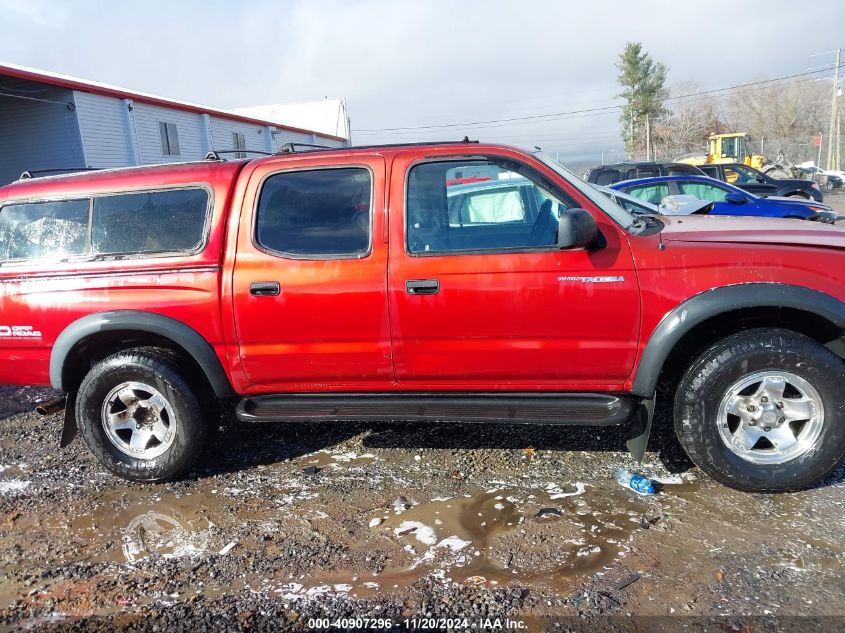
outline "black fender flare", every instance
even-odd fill
[[[775,307],[797,309],[817,315],[845,330],[845,303],[825,293],[805,287],[777,283],[753,282],[720,287],[702,292],[686,300],[665,315],[649,337],[638,365],[632,387],[632,394],[648,399],[654,396],[662,367],[672,351],[684,335],[703,322],[718,315],[741,309],[761,307]]]
[[[169,339],[186,351],[198,365],[204,373],[217,398],[231,397],[235,394],[221,363],[210,344],[195,330],[186,324],[167,316],[156,313],[128,310],[95,313],[82,317],[69,325],[61,332],[53,346],[50,358],[50,381],[54,389],[64,392],[69,391],[65,374],[65,366],[70,353],[79,342],[98,333],[121,330],[142,332],[156,335]]]

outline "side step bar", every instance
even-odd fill
[[[628,397],[602,394],[520,393],[490,393],[478,394],[443,393],[395,394],[356,393],[352,394],[297,394],[263,395],[243,399],[237,407],[236,416],[243,421],[292,421],[303,420],[346,421],[448,421],[609,426],[626,424],[633,420],[640,404],[638,400]]]

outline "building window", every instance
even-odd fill
[[[176,124],[173,123],[159,122],[162,150],[164,156],[180,156],[180,151],[178,133]]]
[[[236,158],[246,158],[246,152],[241,150],[246,150],[245,135],[242,133],[232,132],[233,142],[233,149],[238,150],[236,154]]]

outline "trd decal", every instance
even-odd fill
[[[24,326],[18,325],[12,326],[0,325],[0,339],[11,338],[41,338],[42,336],[41,331],[34,330],[32,326]]]

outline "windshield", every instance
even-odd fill
[[[555,171],[623,228],[628,228],[635,223],[635,216],[620,206],[613,202],[610,198],[599,192],[568,169],[543,152],[532,152],[533,156]]]

